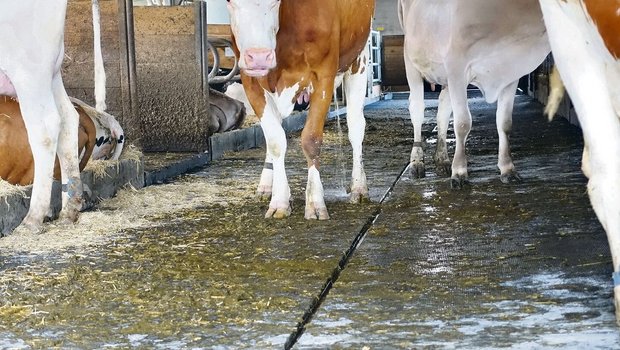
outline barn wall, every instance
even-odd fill
[[[94,106],[94,89],[92,7],[92,0],[68,0],[65,34],[65,56],[62,69],[63,79],[68,94]],[[123,69],[122,61],[126,54],[119,41],[120,36],[118,19],[119,17],[117,0],[99,0],[100,4],[103,54],[107,80],[106,88],[108,112],[117,117],[120,123],[124,126],[123,117],[123,108],[126,98],[123,88],[123,81],[126,73]]]
[[[203,96],[201,61],[199,43],[196,34],[196,7],[192,6],[174,7],[137,7],[133,8],[139,115],[143,130],[142,147],[147,151],[205,151],[208,145],[207,137],[210,133],[207,108],[207,96]]]
[[[397,10],[398,0],[376,0],[376,5],[375,14],[373,22],[373,29],[380,31],[382,35],[402,35],[403,33],[398,19]]]

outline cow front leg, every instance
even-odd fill
[[[516,81],[504,88],[499,97],[497,106],[496,117],[496,125],[499,139],[498,162],[498,167],[500,170],[500,180],[504,183],[508,183],[522,180],[516,170],[511,155],[509,141],[512,128],[512,117],[515,94],[518,83],[518,81]]]
[[[268,201],[271,197],[272,193],[274,161],[269,151],[266,151],[266,155],[263,169],[262,170],[259,183],[257,190],[257,196],[260,200],[264,201]]]
[[[78,141],[79,116],[66,93],[60,74],[57,74],[53,82],[53,88],[54,96],[59,112],[61,121],[57,152],[61,168],[62,190],[62,209],[60,215],[60,219],[68,222],[75,222],[82,207],[83,191],[79,168]]]
[[[285,156],[287,149],[287,145],[286,136],[281,124],[277,109],[271,98],[267,98],[267,101],[261,122],[261,127],[265,135],[267,152],[267,159],[271,159],[273,168],[272,172],[272,192],[268,210],[265,215],[265,218],[284,218],[290,216],[291,211],[290,200],[291,196],[285,169]],[[263,176],[261,176],[261,184],[263,180]]]
[[[468,106],[466,87],[467,83],[462,77],[463,68],[453,67],[455,69],[452,74],[455,78],[448,81],[450,98],[452,104],[454,116],[454,127],[456,139],[455,153],[452,164],[451,187],[455,189],[461,189],[468,181],[467,159],[465,146],[467,138],[470,132],[472,124],[472,118]]]
[[[437,116],[437,142],[434,156],[434,160],[436,168],[436,175],[446,177],[450,176],[451,168],[451,163],[448,156],[447,145],[447,133],[450,117],[452,113],[452,107],[448,87],[444,86],[439,96],[439,102]]]
[[[422,133],[422,127],[424,116],[424,88],[422,75],[415,67],[411,58],[409,58],[407,50],[408,44],[404,45],[404,56],[407,79],[410,90],[409,103],[409,109],[410,117],[414,130],[414,141],[410,157],[410,166],[412,177],[419,178],[425,177],[425,172],[424,155]]]
[[[347,106],[347,117],[348,135],[352,148],[352,174],[350,200],[351,203],[359,203],[369,200],[369,194],[366,175],[363,165],[363,154],[362,150],[366,124],[363,112],[367,81],[366,63],[368,59],[367,50],[364,50],[358,59],[360,64],[356,65],[357,70],[347,72],[344,78],[344,91],[346,96]]]
[[[310,108],[304,128],[301,137],[302,148],[308,164],[308,180],[306,192],[305,219],[311,219],[328,220],[329,216],[324,199],[324,191],[319,172],[320,166],[320,153],[323,140],[323,132],[325,117],[328,111],[331,99],[333,95],[333,86],[334,76],[330,78],[324,78],[315,84],[316,88],[310,97]]]

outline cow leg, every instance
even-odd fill
[[[606,232],[612,257],[614,272],[613,276],[616,316],[616,320],[620,325],[620,159],[618,155],[620,151],[620,118],[609,111],[587,109],[593,113],[588,114],[585,109],[581,110],[577,109],[581,126],[584,132],[584,137],[587,147],[584,151],[582,166],[585,174],[589,176],[587,188],[592,206]],[[595,92],[601,96],[607,93],[595,87],[602,85],[591,85],[589,92],[583,92],[583,96],[588,96],[587,103],[594,107],[599,104],[595,98],[589,99]]]
[[[409,104],[409,109],[410,117],[414,130],[414,141],[410,157],[410,165],[412,176],[418,178],[425,177],[424,153],[422,135],[422,127],[424,116],[424,88],[422,76],[408,56],[407,51],[408,44],[404,44],[405,51],[404,56],[407,79],[410,91]]]
[[[319,172],[320,164],[319,156],[323,139],[323,132],[324,124],[329,107],[333,94],[333,83],[335,76],[330,77],[322,77],[318,79],[314,92],[310,95],[310,107],[307,118],[301,137],[302,148],[306,158],[308,166],[308,180],[306,190],[305,219],[311,219],[328,220],[329,216],[324,200],[324,192]]]
[[[344,90],[346,95],[347,105],[347,115],[348,135],[352,148],[353,155],[352,168],[352,176],[350,202],[357,203],[368,200],[369,198],[366,175],[363,166],[363,162],[362,145],[364,137],[366,123],[363,112],[367,81],[366,64],[359,64],[358,68],[356,72],[349,71],[345,76],[344,83]],[[363,63],[368,59],[365,49],[359,60]]]
[[[499,138],[498,167],[500,170],[500,178],[503,183],[509,183],[515,181],[521,181],[521,178],[515,169],[513,161],[511,156],[509,140],[512,127],[512,116],[515,94],[518,83],[518,80],[517,80],[502,90],[498,99],[496,115],[496,125]]]
[[[586,147],[582,167],[584,172],[589,178],[587,187],[592,206],[607,235],[613,262],[614,297],[617,323],[620,324],[620,159],[618,155],[620,151],[620,113],[617,97],[609,93],[620,79],[619,64],[615,62],[601,62],[601,58],[591,51],[593,46],[583,34],[582,28],[588,26],[587,20],[577,23],[566,17],[564,13],[584,11],[576,4],[568,4],[572,9],[567,8],[563,10],[557,1],[540,1],[552,48],[560,74],[577,112],[582,130]],[[570,42],[562,41],[563,36],[571,38]]]
[[[472,118],[468,106],[466,86],[467,82],[462,77],[463,68],[453,65],[454,69],[453,72],[448,72],[449,77],[454,77],[448,81],[449,89],[449,93],[452,104],[454,116],[454,128],[456,139],[455,153],[452,164],[451,188],[461,189],[468,180],[467,161],[465,145],[472,125]]]
[[[60,127],[60,116],[51,90],[43,88],[52,84],[49,78],[32,76],[30,82],[12,81],[20,99],[20,108],[22,113],[34,159],[34,178],[28,213],[21,223],[21,227],[31,231],[40,231],[44,219],[49,210],[50,204],[54,165]],[[45,80],[50,81],[47,85]]]
[[[261,184],[267,185],[267,182],[271,176],[272,192],[269,208],[265,215],[265,218],[284,218],[289,216],[291,211],[290,204],[290,190],[285,170],[285,156],[287,149],[287,142],[285,132],[281,124],[280,113],[275,102],[271,96],[265,94],[266,98],[266,103],[260,123],[265,136],[267,152],[266,160],[271,162],[273,169],[263,169],[263,175],[267,172],[266,176],[261,175]]]
[[[521,177],[517,172],[510,153],[510,133],[512,129],[512,111],[514,106],[515,94],[519,80],[505,87],[501,92],[497,101],[497,111],[495,115],[495,119],[497,127],[497,134],[499,137],[499,150],[497,156],[497,166],[500,172],[500,180],[504,183],[509,183],[513,181],[521,181]]]
[[[451,163],[448,156],[447,147],[447,133],[450,117],[452,113],[452,107],[449,94],[449,90],[447,86],[445,86],[440,93],[439,98],[439,102],[437,116],[437,143],[434,158],[437,175],[446,177],[450,175]]]
[[[83,190],[79,168],[78,141],[79,116],[68,97],[59,72],[54,78],[53,83],[53,90],[54,96],[60,115],[60,130],[57,151],[61,169],[62,189],[62,209],[60,214],[60,218],[69,222],[73,222],[77,221],[78,214],[82,206],[82,198]]]
[[[261,200],[266,201],[270,199],[272,194],[273,174],[273,165],[274,161],[269,151],[267,151],[266,154],[263,170],[262,170],[258,187],[257,191],[257,195]]]

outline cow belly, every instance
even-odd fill
[[[12,97],[16,97],[16,92],[14,87],[10,80],[6,74],[0,70],[0,95],[10,96]]]
[[[535,70],[550,52],[550,48],[546,34],[539,37],[527,38],[518,44],[508,45],[493,52],[486,52],[479,58],[473,60],[467,73],[469,82],[479,88],[483,93],[487,102],[492,103],[497,101],[499,95],[504,88],[521,77]]]
[[[412,62],[415,67],[427,81],[433,84],[446,85],[447,83],[447,74],[443,62],[432,58],[428,55],[431,51],[422,49],[418,50],[414,48],[411,53],[407,52],[405,53],[410,56]]]

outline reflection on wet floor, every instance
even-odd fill
[[[293,214],[287,221],[263,220],[267,204],[256,201],[252,193],[264,160],[263,149],[232,154],[200,171],[159,188],[179,192],[179,200],[210,198],[188,207],[149,212],[148,224],[113,234],[97,246],[34,254],[0,249],[0,348],[59,348],[280,349],[342,255],[408,160],[413,137],[405,101],[384,101],[368,108],[365,164],[373,204],[349,205],[342,183],[340,159],[349,160],[350,150],[345,138],[342,146],[335,122],[328,125],[321,170],[331,219],[325,222],[303,220],[303,199],[307,173],[297,134],[290,139],[287,166],[293,200]],[[451,191],[447,179],[435,177],[433,164],[427,163],[427,178],[400,180],[378,219],[298,344],[297,349],[345,348],[392,349],[428,348],[437,349],[567,349],[620,349],[620,337],[613,317],[611,264],[605,235],[590,207],[579,167],[582,146],[579,131],[560,119],[548,124],[539,105],[525,97],[517,98],[512,145],[513,157],[524,182],[502,185],[496,165],[497,139],[492,106],[475,103],[473,129],[468,144],[471,185],[462,191]],[[158,206],[164,197],[148,188],[134,194],[144,206]],[[103,203],[99,210],[111,213],[133,210]],[[423,135],[432,140],[434,120],[429,117]],[[426,160],[432,160],[433,145],[426,147]]]

